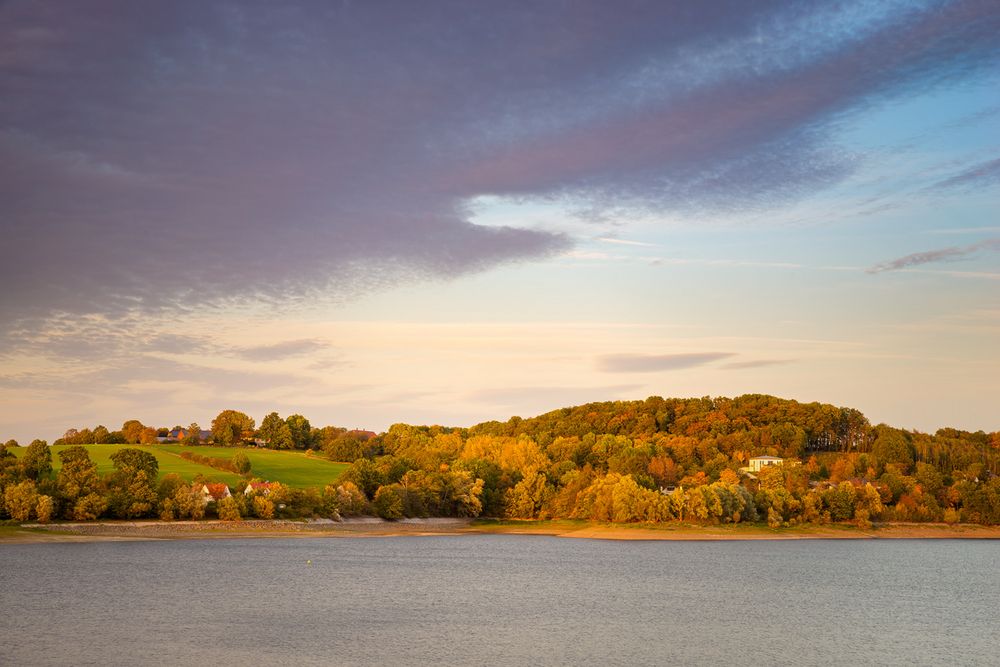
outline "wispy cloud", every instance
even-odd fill
[[[962,234],[983,234],[1000,232],[1000,226],[979,226],[977,227],[964,227],[946,228],[926,230],[921,233],[925,234],[943,235]]]
[[[1000,158],[977,164],[951,177],[938,182],[931,189],[964,189],[980,188],[1000,184]]]
[[[301,339],[266,345],[247,347],[237,350],[236,354],[245,359],[255,361],[272,361],[286,359],[290,357],[305,355],[323,350],[329,347],[327,343],[313,339]]]
[[[958,260],[974,254],[982,250],[995,251],[1000,251],[1000,239],[988,239],[971,245],[960,247],[950,247],[910,254],[896,259],[880,263],[867,269],[868,273],[872,274],[903,269],[937,262]]]
[[[642,354],[611,354],[598,357],[596,361],[598,369],[605,372],[620,373],[645,373],[687,369],[707,365],[717,361],[735,356],[735,353],[721,352],[709,352],[707,353],[683,353],[656,355]]]
[[[791,359],[761,359],[741,362],[733,362],[722,365],[720,368],[727,370],[737,370],[750,369],[794,363],[797,360]]]
[[[643,247],[656,247],[656,244],[644,242],[607,237],[601,237],[596,240],[603,243]]]

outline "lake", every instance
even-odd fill
[[[1000,542],[964,540],[839,540],[695,542],[625,542],[510,535],[473,535],[344,539],[277,539],[0,545],[0,627],[4,639],[0,663],[10,665],[270,664],[351,665],[535,665],[786,664],[998,664],[1000,595]]]

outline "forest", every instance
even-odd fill
[[[248,517],[338,517],[371,514],[387,519],[436,516],[503,517],[515,519],[574,518],[605,522],[765,523],[772,527],[811,523],[934,522],[1000,524],[1000,432],[971,432],[948,428],[930,434],[871,423],[856,409],[748,394],[735,398],[649,399],[585,404],[532,417],[486,422],[467,428],[397,424],[380,434],[333,427],[314,428],[301,414],[282,419],[272,411],[259,427],[244,413],[226,409],[212,422],[212,442],[235,447],[233,470],[239,469],[241,446],[311,449],[333,461],[351,462],[345,473],[322,488],[292,489],[276,483],[264,493],[241,494],[202,506],[194,486],[174,475],[159,475],[156,458],[127,444],[156,442],[166,432],[130,419],[120,431],[70,429],[58,443],[83,445],[100,435],[123,446],[113,456],[115,472],[100,476],[84,445],[61,450],[61,468],[54,474],[48,443],[36,439],[19,458],[12,456],[13,440],[0,447],[0,519],[32,520],[159,517],[165,520],[211,516],[235,520]],[[781,458],[780,464],[750,471],[750,458],[765,455]],[[195,451],[201,440],[194,434],[183,441]],[[187,433],[202,433],[193,423]]]

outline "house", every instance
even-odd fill
[[[252,482],[249,483],[244,491],[244,495],[250,495],[253,493],[257,493],[263,495],[267,495],[270,493],[272,484],[269,482]]]
[[[231,497],[231,492],[227,484],[221,483],[210,483],[206,484],[202,484],[200,489],[195,490],[200,493],[203,504],[207,505],[210,502],[217,502],[225,498]]]
[[[191,432],[189,429],[179,428],[181,429],[174,429],[169,432],[164,441],[169,442],[173,441],[178,442],[185,440]],[[210,440],[211,436],[211,431],[202,429],[198,432],[197,437],[200,442],[206,442]]]
[[[784,459],[772,456],[757,456],[749,459],[749,465],[746,469],[750,472],[757,472],[766,467],[776,465],[781,465],[784,463]]]

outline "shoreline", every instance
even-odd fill
[[[439,518],[387,521],[375,518],[353,518],[340,521],[324,520],[297,521],[285,520],[250,520],[231,522],[213,520],[168,522],[156,521],[120,521],[42,524],[0,527],[0,545],[10,544],[212,539],[337,538],[507,534],[516,535],[542,535],[567,538],[630,541],[718,541],[836,539],[1000,539],[1000,526],[984,526],[976,524],[904,523],[886,523],[863,529],[843,524],[809,525],[774,529],[758,524],[695,525],[691,524],[611,524],[572,520],[524,521]]]

